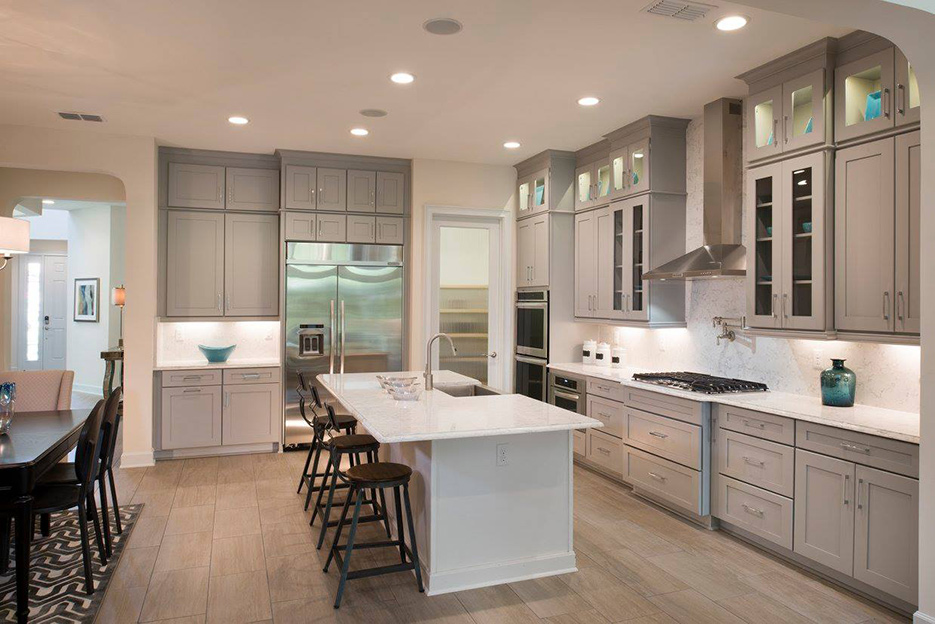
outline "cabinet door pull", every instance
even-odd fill
[[[230,405],[230,392],[225,392],[224,395],[224,407],[229,407]]]
[[[843,505],[845,506],[849,505],[848,495],[848,491],[849,475],[844,475],[843,488]]]
[[[748,427],[756,427],[760,429],[765,429],[766,423],[759,421],[754,421],[744,419],[743,424]]]
[[[220,201],[224,198],[223,197],[221,185],[218,185],[217,190],[217,200]]]
[[[861,491],[863,483],[863,479],[858,479],[857,489],[856,494],[856,506],[858,510],[863,508],[861,500]]]
[[[777,137],[778,133],[777,134],[779,120],[778,117],[773,119],[773,131],[774,143],[774,147],[779,148],[780,144]]]
[[[231,309],[231,295],[228,293],[226,296],[226,311],[230,311]]]
[[[898,291],[897,296],[897,302],[896,309],[897,317],[899,321],[903,321],[905,314],[905,304],[904,295],[903,291]]]
[[[772,296],[771,305],[771,309],[770,313],[773,318],[777,318],[777,314],[775,310],[777,298],[778,298],[778,294],[774,293]]]
[[[648,472],[648,476],[649,476],[654,479],[663,482],[667,481],[666,477],[657,474],[653,472]]]
[[[883,320],[889,320],[890,315],[889,311],[890,303],[889,301],[890,297],[890,293],[886,290],[883,294]]]
[[[872,450],[868,447],[864,447],[844,441],[843,440],[840,444],[843,449],[848,451],[859,452],[865,454],[869,454]]]
[[[662,439],[665,439],[669,437],[667,434],[661,432],[651,431],[650,430],[649,435]]]
[[[906,111],[906,90],[904,85],[898,82],[896,86],[897,92],[897,113],[900,115],[905,115]]]
[[[783,303],[782,305],[783,315],[786,319],[787,318],[789,317],[788,312],[788,295],[787,293],[783,293]]]
[[[887,118],[891,118],[891,93],[889,87],[883,89],[883,115]]]
[[[789,116],[784,116],[783,121],[783,125],[784,143],[788,144],[789,140],[789,135],[788,137],[789,129],[788,130],[789,122]]]
[[[222,299],[222,295],[221,293],[217,293],[217,308],[219,312],[223,311]]]
[[[260,373],[245,373],[241,375],[243,380],[253,379],[256,380],[260,379]]]
[[[602,447],[597,447],[597,450],[603,454],[609,456],[611,451]]]
[[[761,518],[764,516],[764,511],[750,506],[744,503],[743,502],[742,506],[746,512]]]
[[[760,467],[765,467],[765,462],[746,456],[744,456],[743,459],[745,463],[755,466]]]

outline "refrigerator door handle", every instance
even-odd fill
[[[342,375],[344,374],[345,352],[345,337],[346,333],[345,328],[346,323],[345,304],[344,300],[340,300],[340,315],[341,319],[340,321],[341,327],[340,332],[341,350],[340,371]]]
[[[329,353],[330,357],[329,368],[329,374],[334,374],[334,356],[336,345],[335,337],[336,335],[335,312],[335,300],[331,299],[330,304],[330,346]]]

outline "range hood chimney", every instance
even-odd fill
[[[703,164],[704,198],[703,208],[704,246],[644,273],[644,279],[663,280],[683,280],[728,277],[743,277],[746,273],[746,251],[742,244],[742,105],[740,100],[723,98],[704,106],[704,159]]]

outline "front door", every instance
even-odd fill
[[[20,370],[61,370],[65,368],[66,358],[67,278],[67,257],[62,255],[26,254],[18,259],[19,272],[18,301],[18,336],[17,358]]]

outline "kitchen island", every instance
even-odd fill
[[[478,385],[477,381],[450,371],[435,372],[435,390],[424,392],[418,401],[396,401],[382,390],[374,373],[321,375],[317,378],[381,445],[380,460],[407,464],[414,472],[410,488],[418,547],[428,594],[432,595],[575,571],[576,561],[573,546],[573,503],[572,430],[603,426],[599,421],[520,395],[475,395],[464,387]],[[421,377],[421,371],[388,375]]]

